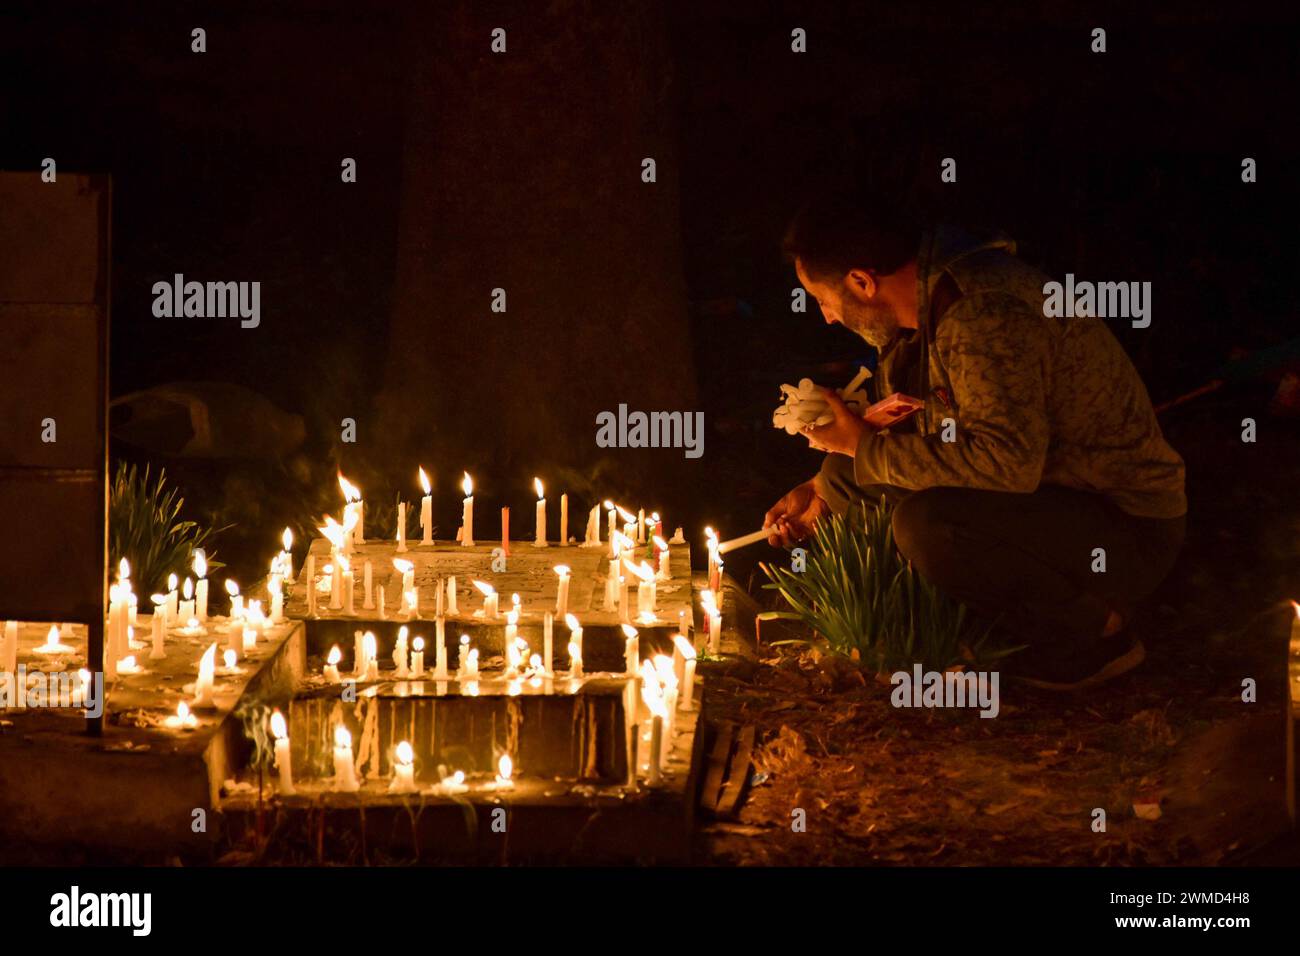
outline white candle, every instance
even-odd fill
[[[378,590],[377,599],[377,617],[382,620],[386,618],[385,602],[386,598],[384,588],[381,586]]]
[[[354,577],[348,560],[341,555],[339,559],[343,564],[342,584],[343,614],[350,616],[355,616],[354,594]]]
[[[214,692],[215,660],[217,646],[214,642],[207,649],[202,656],[199,663],[197,680],[194,686],[195,694],[193,706],[198,707],[210,707],[214,705],[213,690]]]
[[[397,507],[396,552],[403,553],[407,551],[406,538],[406,509],[407,507],[405,502],[399,502]]]
[[[202,549],[196,549],[194,553],[193,569],[197,578],[195,615],[201,623],[206,622],[208,615],[209,584],[206,578],[207,563],[205,554]]]
[[[364,505],[361,495],[361,490],[339,473],[338,482],[345,499],[344,524],[348,529],[348,534],[344,542],[343,550],[348,550],[351,544],[364,544]]]
[[[473,484],[471,478],[465,472],[462,486],[466,497],[463,500],[463,509],[461,535],[461,542],[462,546],[470,547],[474,545],[473,530]]]
[[[668,580],[672,578],[670,558],[670,550],[666,541],[662,537],[656,536],[653,539],[657,552],[658,557],[657,576],[657,580]]]
[[[282,544],[283,548],[282,555],[282,574],[285,581],[293,583],[295,579],[293,569],[293,562],[292,547],[294,538],[290,528],[286,527],[282,534]]]
[[[175,626],[178,614],[178,592],[177,594],[178,580],[177,575],[173,574],[169,574],[168,581],[168,598],[166,626]]]
[[[552,675],[553,643],[553,629],[554,619],[551,613],[547,612],[544,616],[543,650],[542,661],[543,673],[547,676]]]
[[[458,614],[456,587],[456,577],[452,574],[447,581],[447,597],[446,614],[451,615]]]
[[[275,739],[274,752],[274,761],[279,773],[280,792],[285,795],[291,795],[295,793],[292,776],[290,752],[290,742],[288,738],[285,719],[279,710],[274,710],[270,721],[272,733]]]
[[[417,789],[414,778],[413,760],[414,756],[410,742],[400,741],[396,748],[393,769],[393,777],[388,788],[391,793],[415,793]]]
[[[599,546],[600,542],[599,523],[599,504],[592,507],[589,513],[587,525],[584,536],[583,547],[589,547]]]
[[[462,676],[466,670],[469,650],[469,640],[468,635],[462,634],[459,639],[458,654],[458,676]]]
[[[427,546],[433,545],[433,536],[431,483],[422,466],[418,468],[419,480],[424,493],[421,502],[420,522],[422,533],[422,545]]]
[[[636,540],[638,544],[646,544],[646,528],[645,513],[643,509],[638,509],[637,520],[637,527]]]
[[[330,683],[337,684],[341,682],[341,678],[338,666],[341,661],[342,655],[338,645],[333,645],[327,657],[327,662],[324,666],[323,671],[325,679]]]
[[[271,598],[271,612],[270,619],[272,623],[280,623],[284,621],[283,604],[284,591],[280,576],[278,574],[271,577],[268,586]]]
[[[562,493],[561,500],[560,537],[559,539],[561,546],[567,546],[569,541],[568,530],[568,500],[567,493]]]
[[[356,776],[352,750],[352,740],[350,732],[340,723],[335,730],[335,743],[333,755],[334,769],[334,789],[347,792],[356,792],[361,788]]]
[[[684,636],[678,635],[674,637],[675,653],[683,658],[683,677],[681,691],[679,697],[679,708],[686,711],[694,710],[693,695],[693,688],[696,666],[696,653],[690,642]]]
[[[317,600],[318,596],[315,572],[315,556],[310,553],[307,557],[304,575],[307,615],[313,618],[317,613]]]
[[[408,657],[408,628],[404,625],[399,628],[394,648],[391,656],[396,670],[396,677],[400,679],[407,677]]]
[[[543,493],[543,485],[540,478],[535,478],[534,483],[538,498],[535,515],[536,526],[534,547],[547,547],[546,528],[546,500]]]
[[[652,719],[648,785],[657,786],[662,783],[661,761],[663,737],[663,726],[664,722],[662,714],[654,711]]]
[[[373,632],[366,632],[363,637],[363,648],[366,664],[364,680],[369,681],[379,680],[377,654],[377,638]]]
[[[447,679],[447,655],[445,625],[445,618],[438,616],[435,621],[435,664],[436,668],[435,675],[436,679]]]
[[[413,562],[403,559],[393,559],[393,566],[402,574],[401,591],[404,593],[415,587],[414,572],[414,566]]]
[[[242,638],[243,640],[242,649],[245,654],[253,652],[256,648],[256,643],[258,634],[258,630],[253,627],[245,627],[242,632]]]
[[[503,754],[498,761],[498,771],[495,782],[496,787],[502,789],[510,789],[514,787],[513,778],[513,761],[507,754]]]
[[[418,588],[412,587],[404,593],[405,611],[408,619],[415,619],[419,617],[419,599]]]
[[[330,594],[329,609],[338,610],[343,607],[343,582],[342,578],[344,557],[341,552],[334,552],[330,568],[331,573],[330,584]]]
[[[372,562],[366,559],[363,566],[363,573],[364,595],[363,607],[366,609],[374,609],[373,581],[373,575]]]
[[[471,648],[466,656],[466,676],[470,679],[475,679],[478,675],[478,669],[479,651],[475,648]]]
[[[424,672],[424,651],[425,643],[422,637],[417,636],[412,643],[410,674],[411,678],[418,678],[422,676]]]
[[[172,729],[193,730],[197,725],[197,717],[192,714],[188,705],[185,701],[180,701],[177,706],[176,715],[167,717],[164,721],[164,725]]]
[[[165,627],[160,605],[166,602],[165,595],[153,595],[154,609],[151,619],[151,647],[150,660],[156,660],[165,658]]]
[[[577,642],[571,640],[568,645],[568,650],[570,661],[570,676],[573,678],[581,678],[583,675],[583,669],[581,647]]]
[[[35,648],[33,652],[44,655],[61,655],[74,653],[75,647],[61,643],[60,630],[57,625],[51,625],[44,643]]]
[[[576,657],[577,667],[576,672],[571,676],[581,677],[581,668],[583,645],[583,630],[576,616],[568,613],[565,618],[566,624],[570,631],[569,651],[571,660],[571,670],[574,657],[574,648],[578,651]]]
[[[560,615],[567,615],[570,580],[570,568],[566,565],[560,565],[553,568],[559,578],[555,614]]]
[[[184,580],[183,591],[183,599],[179,605],[179,616],[180,620],[186,621],[195,616],[194,588],[192,579],[188,577]]]
[[[492,586],[480,581],[474,580],[473,584],[484,596],[483,617],[487,620],[492,620],[498,618],[499,604],[499,598],[497,592]]]
[[[610,544],[610,558],[617,557],[617,545],[615,537],[616,530],[616,517],[615,506],[611,501],[607,500],[603,503],[607,511],[607,532]]]
[[[622,630],[625,636],[625,671],[630,676],[634,676],[639,672],[640,666],[639,637],[636,628],[624,623]]]

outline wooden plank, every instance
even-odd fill
[[[756,735],[756,728],[752,725],[747,725],[741,731],[736,751],[729,764],[727,782],[719,798],[717,812],[719,816],[732,816],[749,777],[749,767]]]
[[[715,811],[720,797],[725,773],[734,735],[734,724],[729,721],[722,721],[713,725],[714,737],[708,760],[700,796],[700,806],[710,812]]]

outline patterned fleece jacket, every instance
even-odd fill
[[[1145,387],[1125,352],[1101,318],[1047,318],[1043,313],[1045,275],[1016,258],[1014,242],[1002,237],[978,241],[956,230],[940,228],[924,238],[917,262],[919,329],[908,339],[898,338],[883,353],[873,389],[878,399],[898,390],[923,399],[926,405],[914,418],[915,426],[864,436],[851,463],[852,480],[857,486],[892,485],[909,491],[944,485],[1028,494],[1046,483],[1103,494],[1126,512],[1141,517],[1172,518],[1186,514],[1183,460],[1163,438]],[[946,274],[958,294],[935,328],[931,314],[932,294]],[[821,480],[848,479],[849,458],[828,454]]]

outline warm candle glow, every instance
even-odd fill
[[[513,770],[513,762],[508,754],[503,754],[498,761],[498,774],[501,779],[507,781],[512,778]]]
[[[347,502],[353,502],[361,499],[361,493],[360,489],[349,481],[340,473],[338,475],[338,482],[341,490]]]
[[[335,746],[340,749],[346,749],[350,750],[352,745],[352,738],[350,733],[343,724],[336,725],[334,737],[335,739]]]
[[[413,749],[410,743],[406,741],[400,741],[396,748],[396,752],[397,762],[404,766],[409,766],[413,763],[414,757]]]
[[[279,710],[275,710],[272,714],[270,724],[272,733],[276,740],[283,740],[287,738],[287,728],[285,719]]]
[[[404,559],[392,559],[393,567],[404,575],[413,571],[414,566],[412,562]]]
[[[223,662],[224,668],[228,671],[234,670],[237,663],[237,653],[232,649],[226,649],[223,653]]]
[[[282,544],[284,552],[291,551],[294,537],[290,528],[286,527],[282,534]]]
[[[124,579],[129,578],[130,572],[130,566],[126,557],[123,557],[119,564],[119,579]]]
[[[565,616],[565,623],[572,632],[580,628],[580,624],[577,618],[574,614],[570,613]]]
[[[187,577],[184,582],[183,591],[183,596],[185,600],[192,600],[194,591],[192,580]]]
[[[225,582],[225,587],[230,597],[235,597],[240,594],[240,590],[237,584],[231,579],[227,579]]]
[[[544,498],[544,493],[543,484],[539,478],[535,477],[534,480],[534,485],[538,499]]]
[[[483,594],[485,598],[496,594],[495,588],[484,582],[476,580],[471,581],[475,587]]]
[[[673,637],[673,642],[675,647],[685,660],[694,660],[696,657],[696,652],[691,642],[681,635],[678,634]]]
[[[196,576],[201,579],[206,577],[207,563],[205,554],[202,549],[195,549],[194,554],[193,563],[192,567]]]
[[[168,590],[172,591],[176,590],[178,583],[178,578],[176,574],[173,573],[168,575]]]
[[[419,483],[425,495],[429,495],[431,492],[431,483],[429,478],[422,466],[418,466],[418,477]]]
[[[334,645],[329,652],[327,659],[328,664],[336,666],[341,662],[342,656],[340,648],[336,645]]]
[[[412,643],[412,649],[416,652],[422,652],[425,647],[425,643],[422,637],[416,636]]]
[[[473,493],[473,482],[466,471],[462,483],[462,488],[466,497],[471,497]]]
[[[554,572],[562,578],[567,577],[570,573],[571,569],[566,565],[560,565],[553,568]]]

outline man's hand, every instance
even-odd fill
[[[774,546],[789,547],[808,536],[819,519],[830,512],[829,505],[816,491],[813,478],[793,489],[780,499],[765,515],[764,527],[774,529],[768,536],[768,543]]]
[[[847,406],[836,391],[831,388],[825,388],[824,393],[830,409],[835,417],[833,421],[823,426],[805,426],[801,431],[815,449],[842,454],[853,457],[863,436],[870,432],[871,428],[863,419]]]

